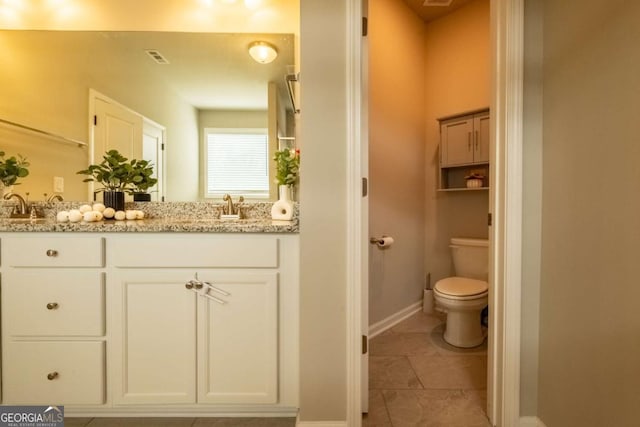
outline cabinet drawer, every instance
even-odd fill
[[[102,404],[105,400],[105,354],[103,342],[12,342],[7,345],[3,367],[3,391],[4,403],[15,404],[37,404],[41,405],[56,404]]]
[[[19,336],[103,336],[105,328],[104,276],[101,272],[82,270],[58,270],[40,269],[36,270],[12,269],[2,275],[3,307],[6,329],[10,335]]]
[[[103,253],[104,239],[97,237],[74,237],[70,238],[52,237],[39,238],[27,237],[7,237],[2,240],[2,250],[3,264],[14,267],[102,267],[104,258]]]
[[[117,267],[238,267],[271,268],[278,267],[278,239],[248,238],[218,237],[211,239],[204,239],[180,236],[176,237],[159,238],[141,237],[134,240],[124,238],[114,239],[109,242],[109,260]]]

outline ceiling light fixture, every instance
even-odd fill
[[[276,59],[278,53],[276,47],[271,44],[267,42],[261,41],[257,41],[250,44],[248,49],[251,57],[257,62],[263,64],[267,64],[271,62]]]

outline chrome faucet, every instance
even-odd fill
[[[20,218],[20,217],[24,218],[29,216],[28,208],[27,203],[23,197],[16,193],[11,192],[4,195],[4,200],[10,200],[14,198],[19,202],[14,208],[10,216],[14,218]]]
[[[238,204],[244,201],[244,197],[240,196],[236,205],[233,204],[232,197],[228,194],[223,195],[223,201],[227,202],[227,205],[222,207],[222,214],[225,216],[233,216],[237,218],[237,219],[241,219],[241,210]]]

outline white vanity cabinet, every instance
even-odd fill
[[[65,404],[67,413],[79,415],[155,413],[194,415],[205,413],[266,413],[294,416],[298,403],[298,236],[290,234],[244,233],[5,233],[0,236],[2,247],[2,356],[3,403],[44,404]],[[70,259],[67,255],[71,248],[76,251]]]
[[[99,237],[54,238],[21,236],[2,238],[2,364],[3,404],[43,404],[54,403],[68,405],[78,404],[102,405],[105,401],[105,313],[104,240]]]
[[[278,401],[278,274],[274,271],[218,271],[210,269],[183,270],[179,269],[147,270],[133,269],[115,273],[114,299],[121,312],[114,324],[113,344],[114,364],[114,404],[181,403],[272,404]],[[194,290],[194,283],[203,283],[201,290]],[[209,284],[221,292],[213,292],[204,282]],[[192,280],[197,272],[199,281]],[[208,297],[203,293],[208,288]]]
[[[283,387],[285,395],[279,396],[279,385],[286,386],[287,371],[296,368],[279,363],[279,358],[296,349],[290,346],[292,337],[285,327],[281,332],[280,327],[295,321],[284,308],[294,301],[286,301],[298,292],[291,288],[296,252],[286,239],[266,236],[167,237],[146,235],[128,239],[122,238],[110,245],[108,254],[114,268],[110,284],[113,290],[114,329],[113,333],[114,405],[161,404],[276,404],[292,392]]]

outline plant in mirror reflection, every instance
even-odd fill
[[[132,188],[128,191],[131,193],[147,193],[149,189],[155,185],[158,181],[156,178],[152,177],[154,171],[152,163],[146,160],[140,160],[132,159],[130,163],[132,168],[131,175],[131,184]]]
[[[285,185],[290,186],[295,185],[298,181],[299,176],[300,154],[300,149],[284,149],[275,152],[274,159],[277,165],[276,172],[276,182],[280,185]]]
[[[29,175],[28,167],[31,165],[26,158],[19,154],[16,156],[5,158],[5,152],[0,150],[0,182],[6,187],[14,185],[18,185],[17,178],[23,178]]]
[[[133,159],[130,161],[116,150],[109,150],[105,154],[101,163],[89,165],[87,169],[79,171],[76,173],[89,176],[82,182],[97,182],[104,187],[96,191],[119,191],[133,193],[144,193],[151,187],[157,183],[157,179],[152,177],[153,171],[153,167],[152,163],[146,160],[139,160]]]

